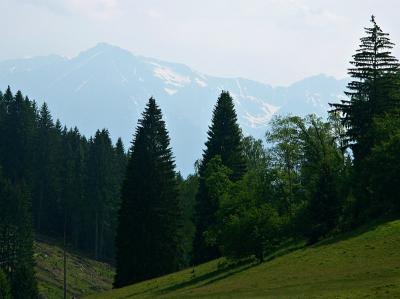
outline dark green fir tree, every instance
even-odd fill
[[[182,211],[178,193],[177,176],[174,170],[175,166],[170,146],[170,142],[161,111],[154,99],[150,98],[137,128],[131,150],[124,183],[121,194],[122,203],[119,213],[119,221],[116,240],[116,272],[114,287],[120,287],[169,273],[178,270],[182,255],[182,238],[181,234],[182,218]]]
[[[116,160],[115,151],[107,129],[97,131],[94,138],[90,142],[86,170],[87,177],[86,182],[86,195],[89,206],[89,212],[88,219],[92,219],[91,231],[93,232],[93,251],[95,259],[111,259],[114,254],[114,246],[112,246],[115,236],[115,223],[119,204],[120,181],[117,171],[120,161]]]
[[[350,99],[343,100],[338,104],[330,104],[333,108],[332,113],[339,113],[342,117],[342,123],[347,130],[345,138],[345,143],[352,148],[356,163],[362,160],[369,152],[373,146],[375,138],[371,129],[373,123],[373,119],[400,106],[398,91],[400,86],[397,76],[399,68],[398,60],[390,53],[394,45],[389,38],[389,34],[384,32],[377,24],[373,15],[371,18],[371,27],[365,29],[365,36],[361,38],[359,48],[353,56],[352,65],[348,72],[352,79],[347,86],[348,90],[345,93]]]
[[[242,134],[237,121],[237,116],[234,107],[233,99],[228,92],[223,91],[219,97],[213,112],[212,122],[208,132],[208,139],[205,144],[205,148],[202,160],[199,167],[199,190],[196,197],[196,231],[193,248],[194,262],[197,264],[218,257],[220,253],[216,245],[211,245],[207,244],[203,234],[216,223],[216,212],[218,208],[218,202],[215,202],[209,194],[205,182],[205,171],[209,162],[217,155],[221,158],[223,165],[231,170],[230,179],[235,182],[241,178],[245,172],[246,168],[246,164],[243,153],[242,144]]]
[[[35,228],[36,228],[38,232],[45,233],[49,232],[54,225],[54,221],[52,221],[51,217],[57,209],[57,202],[58,198],[56,182],[58,166],[56,159],[56,146],[57,136],[55,130],[53,121],[46,103],[41,106],[39,113],[34,145],[34,161],[33,174],[35,181],[33,191],[33,210]]]
[[[392,113],[400,108],[400,94],[399,65],[398,60],[390,53],[394,45],[390,40],[388,33],[383,32],[372,15],[371,20],[371,27],[365,29],[365,36],[360,39],[361,43],[351,62],[352,66],[348,72],[352,79],[348,85],[347,95],[348,99],[344,100],[339,104],[332,104],[333,109],[330,113],[335,113],[341,116],[341,121],[345,129],[344,137],[345,145],[351,148],[354,156],[354,180],[353,189],[356,199],[352,205],[354,210],[351,223],[361,223],[371,217],[375,217],[374,213],[379,213],[380,208],[370,186],[372,178],[373,171],[368,163],[368,158],[381,139],[381,133],[374,124],[376,119]]]

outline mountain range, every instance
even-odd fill
[[[107,128],[114,140],[121,136],[127,148],[133,137],[134,129],[149,97],[154,96],[162,109],[169,132],[178,170],[185,175],[193,171],[194,162],[201,157],[214,106],[221,90],[228,90],[234,98],[239,122],[245,135],[250,134],[258,138],[263,138],[269,121],[274,114],[296,114],[301,116],[312,113],[325,117],[329,108],[328,103],[340,101],[348,79],[339,80],[322,74],[307,78],[285,87],[275,87],[259,82],[242,78],[225,78],[207,75],[192,69],[186,65],[135,55],[128,51],[105,43],[101,43],[72,58],[67,58],[55,55],[0,61],[0,88],[4,91],[9,84],[13,91],[20,90],[31,99],[35,99],[39,103],[47,102],[54,117],[59,119],[68,126],[77,126],[85,136],[93,135],[97,129]],[[264,70],[269,73],[274,70]]]

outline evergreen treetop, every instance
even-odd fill
[[[398,94],[399,82],[398,76],[399,66],[398,60],[390,53],[394,45],[389,38],[389,34],[384,32],[377,24],[373,15],[371,18],[371,27],[365,28],[365,36],[360,39],[361,42],[351,62],[352,67],[347,71],[353,80],[348,84],[346,94],[350,99],[343,100],[338,104],[330,104],[333,108],[333,114],[339,112],[342,117],[342,122],[347,130],[345,141],[345,145],[352,147],[356,158],[365,156],[372,146],[373,139],[370,135],[373,118],[398,107],[400,102]]]
[[[196,209],[195,213],[196,219],[196,232],[194,240],[194,263],[200,263],[210,260],[219,256],[220,252],[216,245],[214,246],[207,244],[204,234],[211,227],[215,225],[216,221],[216,212],[218,208],[218,203],[212,197],[206,185],[205,178],[206,171],[208,164],[214,157],[219,156],[223,166],[231,170],[229,178],[234,182],[239,180],[246,171],[246,163],[243,152],[242,143],[242,134],[239,126],[237,122],[237,116],[234,107],[233,100],[228,91],[222,91],[214,108],[211,126],[208,131],[208,138],[205,144],[206,147],[203,154],[203,158],[199,167],[199,190],[196,197]]]
[[[116,274],[114,286],[119,287],[172,272],[179,268],[182,255],[181,228],[182,224],[181,209],[178,193],[178,188],[172,151],[169,145],[169,139],[161,111],[154,99],[150,98],[141,119],[139,120],[131,150],[124,183],[122,189],[121,197],[122,201],[120,209],[116,243],[117,253]]]
[[[222,91],[219,97],[216,105],[213,111],[212,121],[207,134],[208,138],[205,144],[206,147],[204,151],[200,167],[200,176],[203,175],[207,164],[211,159],[217,155],[220,156],[224,165],[232,170],[231,179],[235,181],[241,178],[245,171],[246,165],[242,149],[242,133],[237,121],[237,116],[235,110],[233,100],[228,91]]]

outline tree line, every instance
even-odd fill
[[[112,262],[114,258],[114,245],[117,216],[120,200],[120,183],[124,175],[127,156],[121,138],[113,145],[107,130],[97,131],[94,137],[87,139],[79,133],[77,128],[67,129],[58,120],[54,122],[45,102],[39,109],[35,102],[26,97],[19,91],[14,95],[9,87],[4,94],[0,93],[0,261],[0,266],[11,281],[14,298],[36,298],[32,294],[37,292],[33,277],[33,240],[32,229],[38,234],[62,240],[65,231],[68,245],[97,259]],[[22,287],[21,279],[27,283],[27,274],[33,283],[30,289]],[[28,272],[19,275],[20,267]]]
[[[288,244],[304,240],[309,244],[364,224],[373,219],[398,216],[400,205],[398,200],[400,156],[400,77],[398,60],[390,53],[394,45],[372,18],[349,69],[350,80],[346,93],[347,99],[331,105],[328,120],[312,115],[301,117],[291,115],[273,117],[265,136],[265,141],[243,136],[237,120],[233,99],[226,90],[221,93],[214,108],[202,158],[195,163],[196,172],[184,179],[176,170],[168,134],[161,110],[154,99],[150,98],[138,124],[131,146],[126,154],[121,139],[114,146],[107,130],[97,131],[93,138],[86,139],[77,129],[67,129],[58,121],[54,122],[45,103],[39,110],[35,103],[18,92],[13,96],[9,87],[0,97],[0,270],[0,285],[8,283],[13,298],[36,298],[37,290],[33,272],[32,241],[32,224],[36,233],[60,238],[65,230],[70,245],[96,258],[116,263],[115,287],[120,287],[172,272],[188,266],[223,256],[233,259],[253,257],[262,262],[268,254]],[[27,286],[17,288],[22,278]]]

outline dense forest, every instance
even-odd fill
[[[46,104],[38,108],[35,102],[30,100],[19,92],[13,95],[9,87],[0,97],[0,162],[1,168],[0,187],[0,266],[8,275],[11,281],[20,286],[19,274],[23,278],[29,273],[19,273],[19,267],[28,267],[32,273],[32,227],[35,233],[62,239],[65,234],[68,245],[98,259],[112,262],[114,257],[114,244],[117,215],[120,199],[119,195],[121,182],[124,175],[127,156],[120,138],[114,146],[107,130],[97,131],[93,138],[87,139],[79,133],[78,128],[70,129],[62,126],[59,121],[54,122]],[[25,291],[21,294],[15,293],[13,298],[31,298]],[[12,287],[17,291],[21,291],[21,287]],[[29,292],[36,292],[34,285]]]
[[[69,129],[53,119],[46,104],[39,107],[20,92],[13,94],[9,87],[0,97],[0,298],[34,298],[38,296],[34,273],[33,245],[34,233],[66,240],[69,247],[77,249],[97,259],[116,264],[116,275],[114,284],[116,288],[172,272],[222,256],[237,259],[252,257],[262,263],[266,255],[295,240],[303,240],[308,244],[313,244],[325,238],[357,227],[375,219],[397,217],[400,210],[398,195],[400,191],[400,77],[398,60],[390,53],[394,45],[372,18],[370,27],[366,28],[358,49],[353,56],[349,73],[351,79],[345,92],[347,98],[339,103],[332,103],[327,120],[314,116],[274,116],[262,141],[243,135],[238,123],[233,100],[228,91],[222,91],[215,105],[202,158],[195,163],[196,172],[184,179],[176,170],[167,128],[155,99],[150,98],[136,129],[131,146],[126,150],[120,139],[114,144],[105,128],[88,139],[80,134],[77,128]]]

